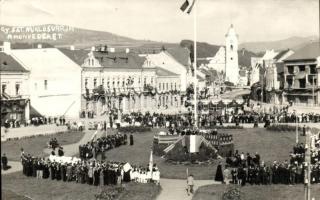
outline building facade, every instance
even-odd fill
[[[80,108],[81,86],[80,88],[81,76],[81,67],[55,48],[38,48],[36,49],[10,49],[10,55],[25,68],[30,71],[29,80],[29,84],[30,104],[32,112],[31,115],[38,115],[50,117],[59,116],[63,116],[69,118],[77,118]]]
[[[0,75],[1,79],[0,83],[1,91],[1,127],[6,122],[11,122],[11,126],[16,126],[19,124],[23,124],[29,120],[30,109],[29,88],[29,78],[30,72],[22,66],[14,59],[10,55],[0,51]]]
[[[82,99],[82,112],[93,112],[98,116],[102,116],[111,112],[119,113],[142,112],[178,112],[181,104],[179,95],[181,90],[186,87],[186,74],[182,73],[176,68],[185,69],[182,64],[180,64],[167,52],[162,51],[156,54],[140,54],[132,52],[128,49],[124,51],[114,49],[106,47],[94,47],[91,51],[81,50],[75,50],[59,49],[66,55],[80,65],[82,69],[81,77]]]
[[[318,42],[314,42],[298,50],[293,54],[283,61],[284,63],[284,86],[283,101],[298,106],[319,106],[320,102],[319,100],[320,94],[319,90],[320,66],[319,59],[320,61],[320,47]]]

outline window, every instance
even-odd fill
[[[6,84],[2,84],[2,93],[5,93],[7,88],[7,85]]]
[[[306,79],[299,79],[299,84],[300,88],[306,88]]]
[[[153,86],[153,77],[151,77],[151,83]]]
[[[89,87],[88,86],[88,78],[85,78],[85,88]]]
[[[96,88],[97,84],[97,80],[98,79],[94,78],[93,83],[94,88]]]
[[[104,78],[102,78],[102,80],[101,85],[104,86]]]
[[[230,48],[232,52],[233,50],[233,45],[230,45]]]
[[[169,84],[167,82],[166,84],[166,90],[170,89],[169,88]]]
[[[169,84],[171,85],[171,90],[173,90],[173,83]]]
[[[300,72],[305,71],[305,66],[304,65],[300,65],[299,68],[299,70]]]
[[[144,77],[144,86],[146,86],[147,79],[148,78]]]
[[[20,93],[20,84],[18,83],[16,83],[15,87],[16,95],[19,95]]]
[[[47,90],[48,82],[47,80],[44,80],[44,90]]]
[[[161,90],[161,83],[159,83],[159,85],[158,89]]]
[[[310,65],[310,74],[316,74],[317,73],[316,70],[316,65]]]
[[[176,83],[174,85],[175,90],[177,90]]]

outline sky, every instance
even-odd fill
[[[183,39],[193,39],[193,12],[189,15],[180,11],[180,7],[185,0],[65,0],[0,0],[0,24],[15,26],[22,26],[46,24],[50,23],[68,25],[76,27],[97,30],[106,31],[136,39],[143,39],[166,42],[179,42]],[[197,40],[214,44],[223,44],[225,35],[230,25],[233,24],[236,31],[239,36],[239,42],[265,41],[280,40],[295,36],[307,37],[308,36],[319,36],[319,0],[197,0]]]

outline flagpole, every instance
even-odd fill
[[[194,111],[195,123],[195,127],[198,128],[198,122],[197,103],[197,4],[198,3],[194,2],[195,3],[194,8],[194,17],[193,15],[194,21]],[[197,0],[193,0],[195,1]]]

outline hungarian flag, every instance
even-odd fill
[[[190,14],[194,5],[196,0],[192,0],[192,1],[191,5],[188,0],[186,0],[182,5],[180,8],[182,12],[185,12],[187,9],[187,13]]]

